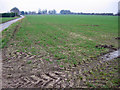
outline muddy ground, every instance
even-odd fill
[[[98,73],[98,75],[100,71],[102,73],[107,72],[105,73],[113,72],[113,77],[117,78],[118,73],[113,71],[113,70],[117,70],[118,61],[116,60],[107,62],[106,64],[100,62],[102,61],[96,61],[93,63],[86,63],[83,65],[81,65],[69,68],[58,68],[58,67],[55,62],[51,64],[46,61],[41,59],[42,55],[41,57],[33,56],[23,53],[14,52],[14,54],[8,53],[11,55],[3,59],[3,88],[37,88],[41,87],[46,88],[50,88],[54,87],[59,88],[66,88],[70,87],[81,88],[85,88],[89,87],[88,83],[93,82],[91,83],[96,84],[95,82],[99,83],[99,85],[96,85],[94,86],[101,87],[107,84],[106,77],[97,76],[94,74],[92,73]],[[25,61],[29,60],[33,61],[32,63],[28,62]],[[111,74],[109,75],[108,73],[107,77],[111,76]],[[52,57],[48,57],[51,58],[52,60]],[[24,57],[27,56],[29,57]],[[112,88],[112,83],[111,86]],[[102,79],[103,77],[103,81]],[[10,58],[11,57],[13,58]],[[102,69],[103,68],[105,69]]]

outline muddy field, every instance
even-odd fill
[[[102,28],[102,24],[98,23],[93,25],[89,24],[79,24],[80,28],[78,28],[78,24],[72,23],[72,25],[75,24],[73,28],[68,25],[69,21],[63,24],[57,24],[59,23],[63,23],[59,19],[60,17],[58,18],[59,22],[56,23],[54,20],[51,24],[50,21],[46,23],[44,18],[42,22],[38,21],[34,22],[33,19],[37,20],[38,16],[35,17],[29,16],[24,19],[14,24],[3,32],[3,48],[2,46],[3,51],[2,55],[3,59],[3,63],[2,70],[3,68],[2,76],[3,88],[41,88],[39,87],[46,88],[71,88],[69,87],[76,88],[116,88],[120,87],[119,84],[120,80],[118,74],[118,72],[120,68],[118,64],[119,58],[119,57],[109,61],[103,63],[104,59],[99,58],[107,53],[115,51],[119,48],[117,44],[119,38],[116,34],[117,32],[113,35],[112,31],[105,34],[102,33],[107,32],[106,28],[102,31],[99,32],[103,34],[98,34],[98,37],[104,38],[107,41],[100,40],[99,41],[100,38],[95,38],[91,36],[89,36],[89,34],[94,36],[94,32],[89,30],[86,30],[86,32],[82,31],[82,30],[86,28],[88,29],[93,28],[91,29],[96,29],[95,33],[100,33],[98,32],[97,31],[98,27]],[[42,26],[33,28],[32,25],[36,25],[39,23],[38,22],[44,26]],[[81,31],[72,31],[77,28],[81,30]],[[72,18],[69,16],[64,19],[67,19],[68,17]],[[51,31],[54,30],[53,34]],[[31,18],[31,21],[28,20]],[[98,42],[96,43],[97,40],[99,40]],[[111,39],[111,41],[108,40]],[[53,29],[56,28],[58,29]]]

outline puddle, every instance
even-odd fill
[[[97,45],[94,47],[99,48],[105,48],[109,49],[109,53],[105,54],[101,54],[103,55],[99,58],[102,58],[104,62],[105,61],[111,60],[120,56],[120,49],[115,48],[113,45],[108,45],[104,44],[106,45]]]
[[[118,50],[107,54],[101,57],[104,61],[108,61],[118,57],[120,56],[120,49],[118,49]]]

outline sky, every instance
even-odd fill
[[[0,13],[9,12],[13,7],[17,7],[20,11],[34,11],[38,12],[39,9],[44,10],[44,9],[51,10],[55,9],[57,12],[57,13],[61,12],[59,11],[63,9],[66,10],[71,10],[71,12],[77,12],[92,13],[92,12],[95,13],[112,13],[116,14],[118,11],[118,3],[120,0],[0,0]]]

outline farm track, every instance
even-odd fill
[[[22,17],[16,19],[10,20],[4,23],[0,24],[0,32],[7,28],[12,24],[24,18],[24,16],[20,16]]]

